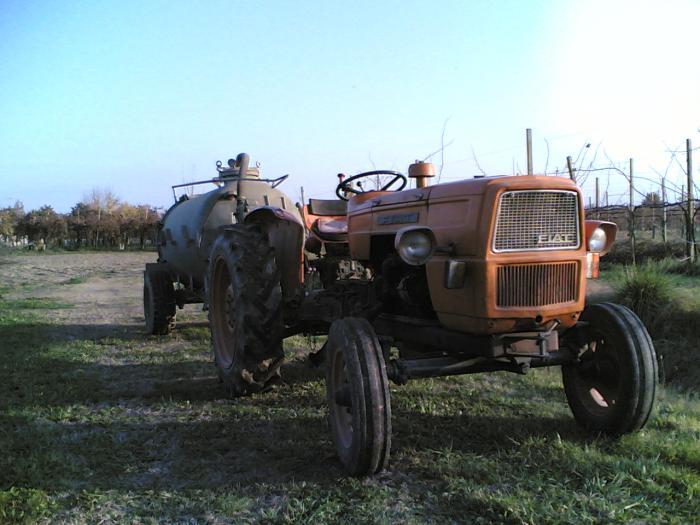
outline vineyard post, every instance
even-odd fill
[[[526,130],[526,137],[527,159],[527,174],[531,176],[533,173],[532,145],[532,129],[528,128]]]
[[[570,179],[576,182],[576,180],[573,168],[572,162],[572,158],[571,156],[567,156],[567,165],[569,173]]]
[[[606,221],[610,221],[609,198],[608,200],[608,190],[606,190],[605,193],[605,207],[607,211]]]
[[[631,157],[629,160],[629,216],[628,220],[630,244],[631,244],[631,255],[632,265],[636,265],[636,246],[635,229],[634,218],[635,220],[634,211],[634,195],[633,172],[633,160]]]
[[[596,182],[595,189],[595,204],[596,214],[595,212],[596,219],[600,219],[600,214],[599,210],[600,206],[599,196],[600,198],[599,187],[599,177],[596,177],[595,182]]]
[[[662,196],[661,194],[662,204],[661,228],[662,240],[665,246],[667,242],[667,219],[666,196],[665,177],[662,177],[661,182],[661,186]]]
[[[692,153],[691,140],[686,138],[687,170],[687,188],[686,237],[687,254],[690,264],[694,263],[696,258],[695,234],[694,227],[694,216],[693,183],[692,160]]]
[[[687,238],[687,232],[686,234],[687,226],[687,217],[684,211],[683,210],[681,224],[681,229],[682,233],[681,237],[686,238]],[[680,201],[681,203],[686,200],[685,191],[685,185],[681,185],[681,196]],[[686,247],[686,251],[687,253],[687,249]]]

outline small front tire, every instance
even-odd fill
[[[327,401],[329,408],[329,422],[333,438],[340,461],[351,475],[362,476],[374,474],[386,468],[389,458],[391,443],[391,412],[390,395],[384,357],[381,346],[369,321],[359,318],[345,318],[334,322],[330,328],[327,345],[328,352],[326,362]]]
[[[144,314],[147,333],[153,335],[167,335],[175,327],[176,317],[176,302],[173,282],[168,272],[160,270],[144,272],[144,288],[143,292]]]
[[[658,382],[658,366],[655,352],[650,336],[640,319],[626,307],[610,303],[602,303],[586,307],[580,320],[588,324],[589,343],[577,362],[562,367],[563,383],[568,403],[577,422],[589,432],[606,434],[615,437],[641,429],[647,421],[653,408]]]

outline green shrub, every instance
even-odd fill
[[[675,309],[672,292],[672,283],[667,274],[667,267],[669,263],[662,261],[658,262],[652,261],[635,267],[629,266],[623,268],[617,278],[616,290],[617,294],[617,301],[633,310],[642,320],[651,334],[655,336],[663,336],[667,322]]]
[[[700,265],[696,264],[690,265],[685,261],[672,258],[668,258],[657,261],[649,261],[635,267],[628,266],[613,272],[613,277],[616,290],[616,301],[630,308],[641,318],[653,339],[661,369],[662,379],[666,382],[672,383],[683,390],[696,391],[700,381],[700,368],[697,358],[697,331],[700,324],[700,310],[682,304],[674,290],[674,281],[673,274],[692,276],[700,275]]]

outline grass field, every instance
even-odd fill
[[[71,523],[530,523],[700,523],[700,402],[693,394],[670,387],[662,389],[654,418],[643,431],[616,441],[588,438],[574,423],[565,401],[558,370],[541,370],[526,376],[496,374],[418,381],[392,388],[393,441],[390,471],[369,479],[347,479],[336,459],[326,423],[322,373],[306,365],[304,351],[319,342],[294,337],[285,343],[289,359],[283,370],[285,382],[270,393],[232,401],[224,397],[209,356],[208,329],[196,309],[185,312],[181,327],[168,337],[146,337],[139,321],[140,271],[146,255],[114,254],[104,261],[99,254],[0,259],[0,430],[0,523],[66,522]],[[43,259],[51,259],[42,282],[25,272],[36,271]]]

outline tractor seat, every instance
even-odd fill
[[[348,230],[346,217],[342,216],[343,217],[319,217],[311,224],[311,231],[322,240],[329,242],[347,242],[347,234]]]
[[[325,242],[347,242],[347,202],[340,200],[332,200],[310,199],[305,211],[304,216],[307,226],[314,235]]]

